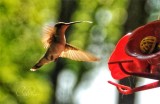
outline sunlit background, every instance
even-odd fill
[[[107,66],[107,61],[118,40],[125,34],[146,23],[157,19],[160,15],[160,0],[0,0],[0,73],[0,104],[146,104],[150,104],[154,102],[159,102],[160,90],[159,88],[136,93],[128,96],[119,94],[115,87],[107,83],[108,80],[116,81],[112,77]],[[66,22],[73,21],[84,21],[82,20],[92,21],[92,24],[84,23],[72,25],[66,32],[67,42],[75,46],[92,53],[101,58],[100,62],[89,63],[85,62],[78,62],[67,59],[60,58],[55,62],[46,65],[35,72],[31,72],[30,69],[38,60],[43,55],[46,50],[41,42],[43,26],[50,23],[56,23],[60,21]],[[134,81],[129,79],[125,79],[125,82],[129,84],[132,82],[137,86],[143,85],[155,81],[140,78]]]

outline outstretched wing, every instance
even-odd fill
[[[65,45],[65,50],[61,53],[60,57],[67,58],[77,61],[85,61],[90,62],[97,61],[100,59],[91,54],[80,50],[68,44]]]
[[[54,25],[48,25],[44,27],[43,30],[43,36],[42,41],[44,45],[45,48],[48,48],[52,42],[55,34],[55,29]]]

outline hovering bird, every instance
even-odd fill
[[[67,23],[63,22],[59,22],[53,26],[53,25],[46,26],[44,29],[44,33],[43,34],[44,36],[42,40],[44,44],[47,49],[47,50],[43,57],[29,70],[34,71],[35,71],[39,68],[45,64],[49,63],[50,62],[54,61],[60,57],[67,58],[77,61],[83,61],[90,62],[97,61],[100,59],[87,52],[85,52],[67,43],[66,44],[65,32],[68,27],[72,24],[84,22],[93,23],[89,21],[74,21],[76,22],[71,22]]]

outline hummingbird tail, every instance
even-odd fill
[[[37,64],[33,66],[30,70],[33,71],[35,71],[43,65],[39,66],[38,64],[40,63],[37,63]]]
[[[30,70],[32,71],[36,71],[37,70],[45,64],[46,64],[50,61],[48,60],[44,57],[40,59]]]

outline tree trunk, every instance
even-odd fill
[[[74,12],[76,8],[77,3],[76,0],[61,0],[61,4],[60,8],[61,6],[60,11],[61,9],[59,16],[58,21],[65,22],[69,22],[71,18],[71,17]],[[59,74],[64,68],[64,66],[66,62],[64,60],[60,59],[58,59],[57,62],[54,63],[56,64],[55,67],[54,66],[53,70],[50,75],[53,86],[53,92],[54,90],[52,99],[51,103],[52,102],[51,104],[59,104],[59,103],[56,99],[57,82],[57,79]],[[68,37],[66,34],[66,38]]]

